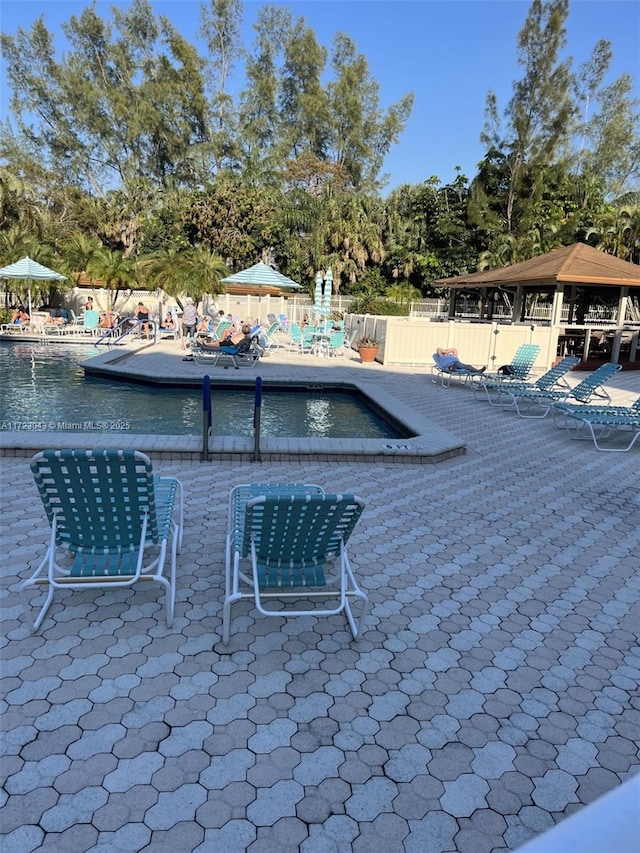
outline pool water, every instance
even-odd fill
[[[119,431],[139,434],[200,435],[202,431],[202,393],[199,387],[177,388],[157,388],[87,376],[79,363],[96,355],[95,347],[80,344],[63,346],[1,342],[0,347],[0,374],[3,378],[0,396],[0,426],[1,430],[110,432]],[[264,390],[261,414],[261,435],[270,437],[365,438],[396,438],[405,436],[355,396],[345,391],[326,391],[314,388],[301,392]],[[212,388],[213,435],[253,435],[253,389]]]

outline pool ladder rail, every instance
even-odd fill
[[[212,422],[211,380],[209,375],[205,375],[203,379],[202,394],[202,440],[201,461],[205,462],[210,460],[209,443],[211,434]],[[260,443],[261,427],[262,387],[262,377],[258,376],[255,383],[253,428],[254,426],[254,447],[252,461],[257,462],[261,461]]]

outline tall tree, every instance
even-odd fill
[[[41,149],[43,162],[66,177],[68,182],[87,187],[96,195],[103,196],[115,185],[132,196],[142,179],[162,185],[171,174],[183,179],[193,173],[193,147],[206,138],[206,108],[201,71],[203,63],[195,50],[165,19],[155,20],[149,0],[134,0],[128,10],[113,9],[114,25],[105,23],[91,6],[62,26],[70,47],[60,62],[56,59],[53,40],[41,16],[28,33],[20,28],[15,37],[3,34],[1,40],[12,91],[11,110],[21,134]]]
[[[247,178],[253,182],[273,173],[276,167],[273,156],[279,143],[282,118],[278,103],[280,88],[279,71],[282,51],[292,25],[290,12],[286,8],[267,5],[259,10],[257,21],[254,26],[256,36],[253,54],[248,57],[245,68],[247,85],[240,95],[239,118],[239,144],[242,149],[242,165]]]
[[[605,190],[609,198],[617,198],[625,192],[640,186],[640,100],[630,97],[633,83],[630,74],[623,74],[610,85],[597,92],[594,115],[584,124],[583,131],[586,144],[581,157],[583,174],[594,176],[605,183]]]
[[[212,115],[210,130],[211,144],[216,167],[220,169],[233,163],[236,152],[235,148],[237,125],[237,120],[234,102],[228,88],[236,62],[244,55],[240,32],[242,19],[242,9],[241,0],[209,0],[209,4],[201,7],[201,27],[198,34],[206,39],[208,54],[208,62],[204,74],[210,88],[210,104]]]
[[[131,258],[127,258],[120,252],[106,248],[102,248],[91,256],[86,271],[90,278],[101,283],[109,292],[109,302],[108,306],[110,310],[115,310],[121,293],[134,289],[139,283],[139,274],[135,263]]]
[[[291,30],[284,46],[284,62],[282,72],[282,83],[279,101],[282,114],[287,117],[283,127],[285,152],[294,159],[304,152],[325,160],[330,112],[326,94],[323,88],[321,79],[325,69],[327,51],[318,44],[314,31],[305,24],[303,19],[299,19]]]
[[[329,156],[332,162],[345,170],[355,188],[378,188],[383,160],[392,144],[396,142],[408,119],[413,105],[413,95],[409,94],[383,112],[379,103],[379,85],[371,76],[367,60],[362,54],[358,54],[353,40],[343,33],[338,33],[334,39],[332,61],[334,80],[328,83],[327,89],[331,119],[329,127]]]
[[[215,296],[224,290],[219,280],[228,274],[228,269],[221,258],[209,249],[201,245],[182,250],[172,248],[160,251],[141,259],[139,266],[145,279],[149,285],[162,289],[168,294],[177,298],[187,293],[198,303],[205,295]]]
[[[546,164],[555,160],[571,137],[575,107],[571,97],[570,61],[559,62],[560,53],[566,42],[565,24],[569,8],[569,0],[533,0],[524,25],[518,36],[518,62],[524,69],[523,77],[515,83],[513,95],[506,110],[508,124],[506,136],[502,137],[497,100],[492,92],[487,99],[487,122],[481,138],[489,152],[501,152],[506,192],[503,213],[506,233],[517,232],[520,217],[526,216],[528,211],[527,199],[535,200],[543,185]]]

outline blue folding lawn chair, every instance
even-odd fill
[[[31,467],[50,527],[49,546],[36,571],[19,586],[25,611],[35,631],[40,626],[57,590],[129,587],[142,580],[155,580],[165,588],[167,625],[172,625],[175,595],[176,555],[181,546],[183,526],[183,495],[181,483],[176,478],[154,476],[150,459],[139,451],[127,450],[96,449],[92,450],[45,450],[32,457]],[[45,600],[33,621],[28,590],[40,584],[47,588]],[[165,557],[170,546],[169,577],[164,574]]]
[[[231,494],[229,505],[229,525],[226,550],[225,597],[223,612],[223,643],[229,640],[232,605],[244,598],[251,598],[260,614],[269,617],[291,617],[332,615],[345,612],[354,637],[358,636],[358,623],[365,611],[368,599],[357,583],[350,566],[346,545],[365,506],[364,501],[353,495],[325,495],[318,486],[304,484],[260,485],[237,487]],[[299,603],[330,599],[324,606],[306,608]],[[353,614],[351,599],[360,601],[361,614]],[[250,567],[245,570],[242,560],[250,560]]]

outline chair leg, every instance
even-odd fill
[[[26,620],[28,621],[31,633],[35,633],[39,628],[46,615],[54,596],[54,588],[50,583],[48,586],[46,597],[36,617],[32,617],[33,607],[28,597],[27,592],[29,588],[46,582],[45,578],[40,578],[39,576],[43,568],[48,565],[49,560],[47,555],[33,575],[21,584],[19,588],[19,592]]]
[[[349,562],[347,553],[343,550],[341,557],[346,578],[347,588],[345,599],[345,613],[349,623],[354,639],[357,639],[360,633],[360,625],[363,621],[368,611],[369,603],[368,597],[359,587],[356,581]],[[349,598],[351,597],[360,601],[360,612],[358,616],[354,616]]]
[[[50,581],[56,569],[55,559],[56,547],[56,524],[55,519],[51,527],[50,539],[48,548],[43,559],[33,574],[19,586],[19,590],[26,618],[30,622],[32,634],[39,629],[54,597],[54,587]],[[44,583],[48,584],[47,594],[38,614],[35,619],[31,616],[32,608],[25,591],[30,587]],[[47,579],[41,576],[45,567],[47,571]]]

